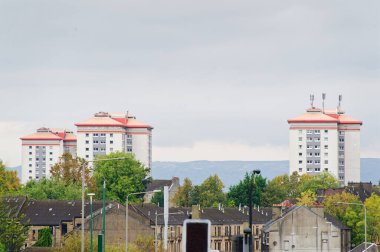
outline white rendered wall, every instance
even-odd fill
[[[149,133],[145,133],[147,134],[132,134],[132,151],[134,154],[136,159],[140,161],[144,166],[149,167],[150,167],[150,158]]]
[[[22,163],[21,161],[22,172],[21,183],[24,184],[29,180],[29,176],[32,176],[32,178],[35,178],[35,146],[32,146],[32,150],[31,148],[30,150],[28,145],[22,145]],[[29,163],[30,163],[32,163],[32,167],[29,167]],[[30,162],[28,158],[32,158],[32,161]],[[29,155],[29,152],[32,152],[32,155]],[[32,173],[29,173],[29,170],[32,170]]]
[[[304,130],[303,129],[301,134],[298,129],[290,129],[289,132],[289,148],[290,156],[289,161],[290,173],[291,175],[294,171],[299,172],[299,168],[302,168],[302,172],[298,174],[304,174],[306,171],[306,131]],[[302,157],[299,156],[299,152],[303,153]],[[302,141],[299,141],[299,137],[302,137]],[[299,149],[299,145],[302,145],[302,149]],[[299,164],[299,160],[302,160],[302,164]]]
[[[360,131],[358,130],[346,130],[345,133],[345,185],[349,182],[360,182]]]
[[[338,141],[339,137],[338,135],[338,131],[337,129],[331,130],[333,129],[329,129],[328,134],[328,152],[327,150],[328,156],[328,165],[325,165],[323,160],[324,169],[326,167],[333,176],[338,179],[338,148],[339,150]],[[322,147],[324,152],[326,152],[324,148],[325,143]]]

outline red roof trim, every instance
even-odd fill
[[[24,137],[19,139],[24,140],[45,140],[58,141],[56,140],[60,141],[64,139],[58,137],[56,138],[35,138],[37,137],[31,138],[26,138]]]
[[[288,123],[338,123],[338,121],[336,120],[312,120],[314,119],[306,120],[300,120],[294,119],[290,119],[289,118]]]
[[[336,130],[339,128],[337,127],[321,127],[305,126],[291,126],[290,129],[314,129],[325,130],[323,129],[330,130]]]
[[[22,146],[58,146],[61,144],[28,144],[24,143],[26,144],[22,144]]]
[[[77,123],[73,125],[78,126],[89,126],[87,127],[92,126],[105,126],[120,127],[124,127],[124,125],[118,124],[106,124],[96,123],[92,124],[84,123]]]

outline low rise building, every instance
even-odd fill
[[[265,224],[263,229],[262,246],[262,252],[298,251],[345,252],[350,250],[351,244],[351,234],[350,229],[339,222],[329,215],[324,213],[322,208],[309,208],[305,206],[293,206],[287,210],[287,212],[271,221]]]

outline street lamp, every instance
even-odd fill
[[[253,186],[254,184],[256,188],[255,176],[256,174],[260,174],[262,172],[259,170],[253,170],[252,174],[253,176],[253,184],[250,177],[249,192],[249,230],[250,228],[248,243],[249,241],[248,247],[248,251],[251,252],[252,252],[252,239],[253,241],[252,232],[252,200]]]
[[[365,251],[367,248],[367,226],[366,207],[363,203],[359,203],[343,202],[336,202],[336,204],[340,204],[353,205],[358,205],[363,206],[364,210],[364,227],[365,243]]]
[[[81,223],[81,252],[84,252],[84,223],[85,215],[84,211],[85,203],[85,167],[83,163],[82,166],[82,204]],[[103,245],[102,251],[104,252],[105,248],[105,193],[104,195],[105,189],[105,182],[104,180],[103,191],[103,208],[102,212],[103,218],[102,225]],[[117,160],[121,160],[128,159],[128,157],[125,157],[121,158],[114,158],[102,159],[90,160],[86,160],[87,163],[93,163],[103,161]]]
[[[155,236],[154,234],[155,240],[155,252],[157,252],[157,245],[158,241],[157,236],[157,217],[165,214],[163,213],[158,214],[156,211],[155,216],[156,214],[155,219]],[[169,212],[168,214],[171,215],[184,214],[184,212],[180,211],[172,213]]]
[[[130,193],[127,195],[126,202],[126,236],[125,234],[126,240],[126,252],[128,252],[128,223],[129,209],[128,204],[129,200],[129,196],[134,195],[139,195],[149,193],[154,193],[161,192],[161,190],[154,190],[152,191],[140,192]]]
[[[92,199],[93,201],[93,195],[94,197],[95,193],[88,193],[88,195],[90,198],[90,252],[93,252],[93,203]]]

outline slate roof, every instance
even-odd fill
[[[238,208],[223,208],[220,210],[217,208],[201,208],[200,213],[202,219],[209,219],[213,225],[237,224],[241,224],[248,221],[249,216],[247,207],[240,209],[240,212]],[[157,216],[157,222],[160,226],[164,224],[164,220],[163,215],[161,215],[164,211],[162,207],[158,207],[153,204],[138,204],[134,205],[129,205],[130,209],[141,214],[146,217],[150,219],[151,223],[155,224],[156,212],[160,215]],[[191,211],[191,207],[179,207],[177,208],[170,208],[168,213],[174,213],[183,212],[180,214],[169,214],[169,225],[182,225],[184,220],[189,218]],[[270,208],[264,208],[260,210],[253,209],[252,215],[253,223],[256,224],[263,224],[269,221],[272,217],[272,212]]]
[[[3,197],[2,199],[4,203],[8,206],[10,210],[10,214],[18,216],[18,215],[24,204],[26,200],[26,197]]]
[[[63,221],[70,221],[76,218],[81,218],[81,201],[55,200],[28,200],[25,204],[21,212],[25,217],[24,222],[28,221],[30,225],[41,226],[55,226],[59,225]],[[102,207],[102,201],[93,201],[93,211],[96,211]],[[86,202],[85,207],[85,216],[90,215],[90,209],[89,202]]]
[[[161,189],[165,186],[169,186],[169,188],[172,184],[172,180],[152,180],[152,182],[147,185],[147,191],[151,191]]]

